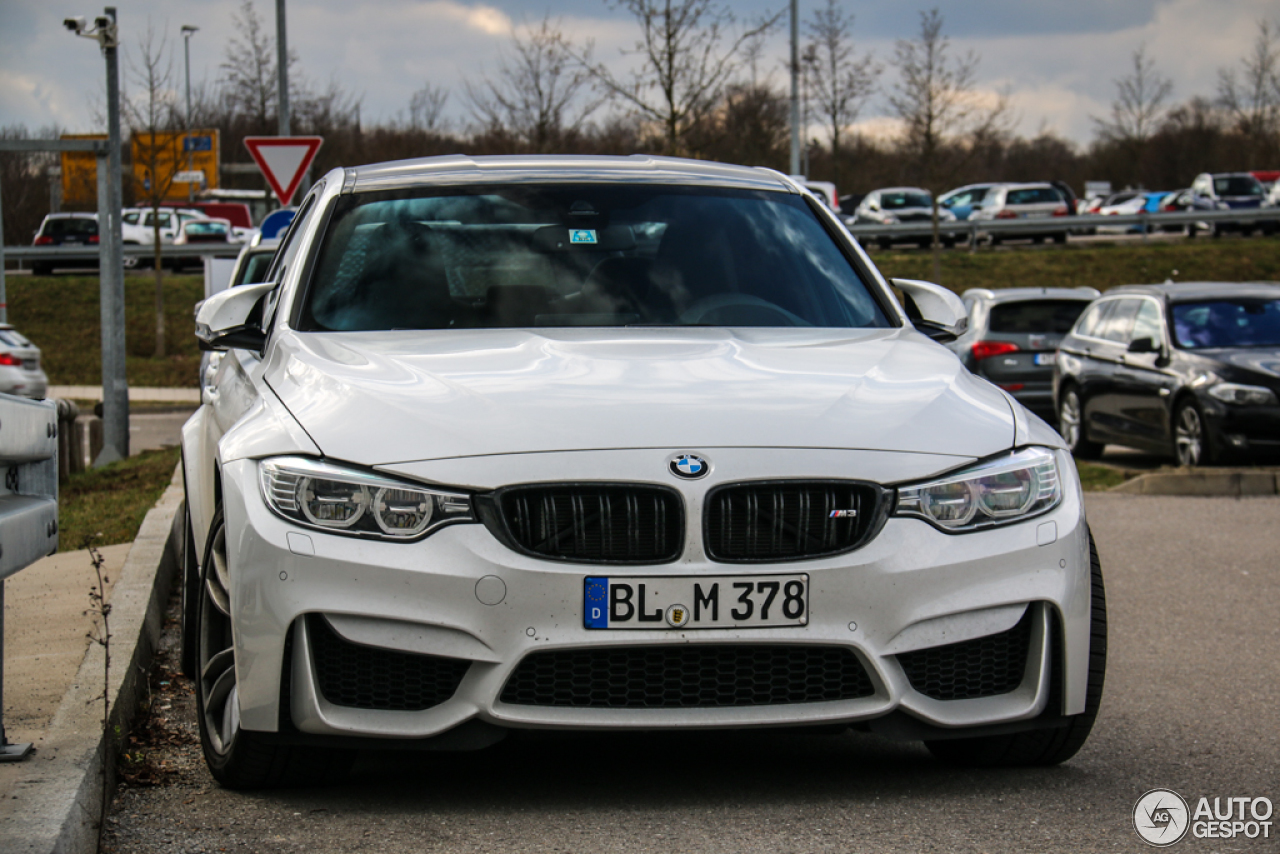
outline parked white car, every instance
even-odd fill
[[[122,241],[127,244],[153,245],[157,215],[151,208],[125,208],[122,212]],[[172,243],[182,222],[206,217],[203,213],[197,210],[163,208],[158,211],[161,243]]]
[[[320,179],[302,203],[263,283],[228,289],[203,301],[195,322],[202,343],[225,354],[184,434],[183,663],[195,679],[202,747],[213,776],[230,788],[322,779],[350,760],[352,748],[482,748],[512,729],[613,730],[752,728],[840,724],[925,743],[941,759],[962,764],[1036,765],[1066,761],[1084,744],[1098,710],[1105,668],[1105,601],[1075,469],[1059,435],[941,346],[964,329],[965,307],[952,293],[929,283],[895,280],[917,320],[830,211],[778,172],[660,157],[448,157],[335,170]]]

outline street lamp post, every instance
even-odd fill
[[[190,38],[199,28],[193,25],[181,25],[181,31],[184,41],[185,76],[186,116],[185,126],[188,134],[184,140],[187,156],[186,171],[191,171],[193,153],[191,151],[189,142],[192,123],[190,74]],[[191,202],[194,198],[194,186],[193,182],[188,182],[188,201]]]
[[[91,28],[81,17],[64,19],[64,26],[74,34],[97,41],[105,58],[107,79],[108,149],[106,170],[99,158],[99,188],[105,188],[105,193],[100,192],[99,221],[100,253],[100,289],[102,354],[104,446],[93,465],[100,466],[129,456],[129,409],[125,351],[125,326],[121,223],[122,209],[121,144],[119,102],[118,46],[119,41],[115,7],[105,7],[103,16],[96,17]]]

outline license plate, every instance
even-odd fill
[[[1025,214],[1026,218],[1045,218],[1050,216],[1050,212],[1044,211],[1032,211]]]
[[[1034,357],[1034,364],[1047,366],[1056,364],[1056,353],[1037,353]]]
[[[802,626],[808,623],[808,574],[787,575],[708,577],[585,577],[584,582],[584,626],[589,629],[712,629]]]

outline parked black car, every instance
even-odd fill
[[[970,289],[961,295],[969,312],[969,324],[966,333],[948,345],[972,372],[993,382],[1052,425],[1056,421],[1053,394],[1053,373],[1057,347],[1081,313],[1100,294],[1095,288],[1046,288]]]
[[[1089,307],[1060,346],[1053,384],[1060,431],[1074,453],[1083,458],[1096,457],[1107,442],[1174,456],[1180,465],[1206,465],[1231,457],[1255,457],[1280,452],[1280,285],[1269,283],[1170,283],[1113,289]]]
[[[99,243],[99,235],[97,215],[92,213],[51,213],[46,215],[35,235],[33,241],[33,246],[74,246],[97,247]],[[62,259],[56,262],[58,267],[71,268],[98,267],[98,258],[90,259]],[[32,263],[32,272],[37,275],[49,275],[53,270],[55,265],[53,261],[38,261]]]

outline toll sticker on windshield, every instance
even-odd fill
[[[571,229],[569,235],[571,244],[597,244],[598,242],[596,229]]]

